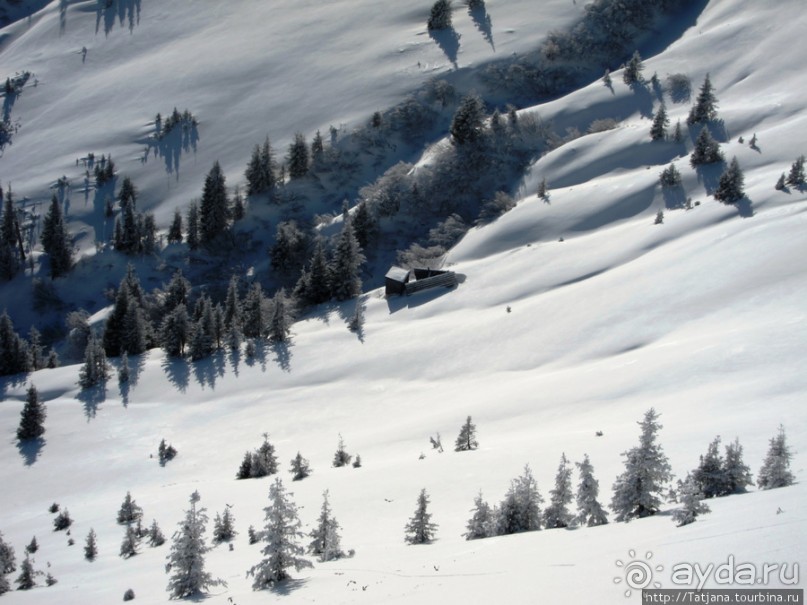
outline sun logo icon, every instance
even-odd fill
[[[640,590],[646,588],[652,585],[655,588],[661,588],[661,583],[653,581],[654,572],[660,572],[664,569],[662,565],[657,565],[653,567],[651,560],[654,554],[650,551],[645,552],[644,559],[637,558],[636,551],[632,549],[628,551],[629,561],[616,560],[615,565],[619,568],[624,570],[622,575],[614,577],[613,582],[618,585],[625,581],[626,589],[623,595],[627,598],[631,596],[633,590]]]

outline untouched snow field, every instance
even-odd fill
[[[354,305],[323,308],[295,324],[289,348],[263,347],[254,359],[223,354],[195,364],[169,360],[156,350],[138,359],[128,388],[110,379],[103,397],[87,398],[76,386],[78,366],[44,370],[30,376],[48,407],[44,445],[19,449],[14,435],[28,382],[4,380],[0,410],[1,530],[19,557],[34,534],[39,542],[35,568],[53,573],[58,584],[0,596],[11,604],[115,603],[131,587],[138,603],[167,603],[165,564],[170,538],[196,489],[211,518],[231,503],[238,533],[232,553],[224,544],[207,555],[207,569],[229,585],[212,589],[204,602],[243,605],[263,603],[637,603],[637,590],[626,598],[623,563],[652,554],[655,581],[670,589],[675,564],[770,563],[807,564],[807,408],[807,194],[773,190],[777,178],[805,148],[807,71],[797,68],[806,48],[801,2],[710,1],[695,26],[664,52],[647,60],[644,74],[687,73],[695,93],[709,71],[729,138],[721,147],[745,169],[748,203],[725,207],[706,194],[716,174],[691,170],[686,156],[692,144],[650,143],[648,114],[659,102],[633,93],[615,72],[613,92],[599,82],[531,110],[563,132],[570,125],[584,131],[593,119],[617,118],[618,128],[577,138],[536,161],[522,182],[519,205],[493,224],[470,231],[445,261],[462,277],[457,289],[386,300],[380,288],[365,293],[366,323],[359,337],[345,327]],[[7,29],[0,60],[3,71],[33,70],[40,84],[23,92],[13,110],[22,127],[0,162],[0,170],[20,181],[19,193],[37,195],[86,151],[111,152],[165,217],[201,189],[201,177],[216,157],[236,176],[265,130],[280,143],[293,132],[360,120],[449,64],[423,26],[428,8],[345,1],[303,12],[300,3],[235,3],[190,13],[189,2],[131,2],[135,25],[96,23],[95,2],[66,3],[61,33],[59,3]],[[604,505],[622,465],[621,453],[638,442],[637,422],[651,405],[662,414],[660,440],[679,479],[695,467],[713,437],[739,441],[755,475],[780,423],[794,453],[795,486],[708,501],[713,512],[679,529],[667,513],[634,522],[466,541],[462,537],[477,492],[494,505],[528,462],[547,501],[561,454],[576,462],[589,453]],[[325,488],[353,557],[303,570],[276,591],[253,592],[245,571],[261,560],[259,546],[247,544],[247,527],[261,528],[270,479],[235,481],[244,451],[256,448],[268,431],[307,532],[315,523]],[[201,116],[201,137],[196,157],[181,157],[180,176],[167,175],[160,159],[140,165],[138,140],[155,113],[175,106]],[[570,1],[546,3],[546,19],[522,2],[489,1],[497,54],[529,47],[582,10]],[[144,511],[144,522],[156,518],[169,542],[124,561],[118,555],[123,532],[114,517],[128,489]],[[408,546],[402,532],[424,487],[439,531],[432,545]],[[494,51],[460,10],[454,20],[462,39],[461,65],[491,57]],[[657,174],[673,159],[684,176],[684,197],[700,203],[686,211],[659,190]],[[454,437],[468,414],[478,426],[480,449],[453,453]],[[54,500],[71,511],[73,546],[53,526],[48,507]],[[340,433],[363,468],[330,468]],[[287,464],[299,450],[315,471],[302,482],[291,482]],[[161,468],[155,456],[161,437],[179,449],[177,458]],[[84,561],[83,542],[91,526],[99,536],[99,559]],[[684,120],[690,105],[666,98],[672,122]],[[533,195],[543,176],[550,182],[549,203]],[[446,452],[430,450],[428,437],[440,432]],[[289,47],[309,55],[285,61]],[[657,210],[664,209],[664,224],[653,225]],[[45,93],[58,86],[60,104]],[[756,132],[758,151],[747,144]]]

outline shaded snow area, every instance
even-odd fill
[[[628,564],[648,561],[654,586],[677,588],[671,571],[682,564],[788,564],[756,587],[804,589],[807,570],[807,194],[796,186],[777,192],[773,184],[807,148],[805,12],[801,1],[710,0],[681,37],[644,59],[646,80],[656,71],[662,90],[629,88],[615,70],[611,89],[598,80],[555,100],[518,111],[541,119],[563,138],[571,127],[580,132],[533,161],[514,189],[517,206],[490,224],[472,228],[447,256],[443,267],[457,273],[459,286],[386,299],[381,284],[365,284],[364,325],[358,335],[347,328],[355,303],[317,308],[294,324],[289,345],[260,344],[255,354],[221,352],[198,362],[171,359],[158,349],[130,359],[131,381],[120,386],[114,373],[102,391],[80,391],[77,364],[44,370],[0,382],[0,533],[15,548],[18,570],[5,577],[14,585],[26,545],[36,536],[36,588],[0,595],[2,604],[116,604],[131,587],[137,603],[169,603],[166,557],[194,490],[212,519],[230,505],[238,536],[207,553],[205,569],[228,584],[211,587],[202,601],[213,604],[304,603],[639,603],[641,590],[628,584]],[[364,0],[305,1],[118,0],[112,13],[94,1],[55,1],[0,30],[0,76],[29,70],[33,76],[10,110],[20,127],[0,159],[0,178],[22,198],[48,199],[48,186],[64,173],[76,184],[84,171],[74,161],[90,151],[110,154],[140,188],[142,203],[166,226],[174,210],[200,195],[202,178],[217,158],[233,183],[239,182],[252,147],[267,135],[283,150],[295,133],[364,123],[374,111],[394,105],[432,76],[535,48],[549,32],[579,19],[583,3],[488,0],[489,30],[455,4],[456,58],[425,31],[429,6]],[[717,434],[725,445],[738,438],[755,479],[780,424],[791,449],[794,486],[709,499],[710,512],[679,528],[670,517],[679,504],[667,501],[653,517],[601,526],[537,531],[468,541],[463,536],[477,494],[497,505],[528,463],[547,504],[562,453],[573,463],[590,456],[603,505],[610,505],[614,481],[624,468],[623,452],[639,443],[639,421],[651,406],[660,413],[659,439],[677,480],[686,478]],[[261,544],[249,544],[248,527],[262,530],[272,477],[235,480],[245,452],[259,448],[265,432],[277,453],[283,485],[292,493],[306,534],[316,526],[325,489],[341,529],[342,548],[354,555],[297,571],[272,589],[254,591],[247,571],[262,560]],[[721,169],[692,169],[688,156],[700,129],[686,126],[686,116],[707,72],[717,92],[721,148],[728,162],[735,155],[745,174],[746,199],[727,206],[712,197]],[[170,161],[142,152],[155,115],[177,107],[200,118],[198,143]],[[156,518],[168,541],[125,559],[119,556],[125,530],[115,516],[128,491],[142,509],[146,528]],[[20,446],[15,431],[30,382],[48,407],[43,440]],[[437,532],[431,544],[407,545],[403,532],[425,487]],[[684,141],[651,142],[648,130],[662,97],[673,125],[681,120]],[[477,428],[478,450],[454,452],[454,440],[469,414]],[[99,266],[82,269],[88,298],[113,281]],[[691,101],[670,94],[666,77],[679,72],[690,77]],[[682,188],[663,192],[657,177],[673,161],[682,175]],[[75,192],[68,212],[75,230],[94,210]],[[288,468],[298,451],[311,462],[311,476],[294,482]],[[340,437],[361,468],[331,466]],[[69,535],[53,529],[54,501],[74,519]],[[98,536],[98,557],[84,560],[84,540],[92,527]],[[162,466],[156,456],[161,438],[179,451]],[[3,292],[10,312],[29,303],[13,292]],[[615,128],[586,134],[592,122],[610,119]],[[439,433],[445,450],[439,453],[428,441]],[[544,200],[535,194],[543,178],[550,189]],[[703,586],[721,587],[712,574]]]

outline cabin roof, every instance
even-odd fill
[[[395,266],[392,266],[385,275],[386,279],[388,279],[402,283],[406,283],[408,279],[410,270]]]

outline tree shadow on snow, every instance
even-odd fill
[[[88,422],[96,417],[98,408],[106,399],[106,383],[102,383],[91,387],[82,389],[76,397],[83,404],[85,416]]]
[[[679,209],[685,207],[686,197],[685,191],[682,185],[678,185],[673,187],[662,187],[662,193],[664,200],[665,208],[672,210],[673,209]]]
[[[177,180],[179,176],[182,153],[196,153],[200,139],[197,123],[184,123],[174,126],[169,132],[161,133],[157,136],[152,136],[138,141],[146,146],[140,162],[147,163],[151,154],[163,159],[166,173],[175,175]]]
[[[303,579],[287,579],[274,584],[271,591],[281,596],[288,596],[301,589],[307,584],[307,580]]]
[[[737,209],[740,216],[744,218],[750,218],[754,216],[754,213],[752,205],[752,201],[745,195],[742,199],[734,203],[734,204]]]
[[[190,371],[189,363],[186,359],[177,357],[176,358],[166,357],[162,364],[163,370],[166,376],[178,391],[184,393],[187,389],[189,383]]]
[[[191,363],[194,375],[199,385],[203,387],[208,386],[212,389],[215,389],[216,381],[219,376],[223,375],[225,365],[223,352],[218,351],[207,357],[202,359],[196,360]]]
[[[289,373],[291,370],[291,361],[292,355],[291,351],[292,343],[288,342],[275,342],[270,345],[274,355],[274,360],[283,371]]]
[[[696,172],[699,182],[702,183],[708,195],[712,195],[718,186],[720,177],[726,168],[725,160],[708,164],[696,166]]]
[[[473,9],[469,7],[468,12],[477,28],[482,34],[485,39],[490,45],[493,51],[495,52],[495,46],[492,31],[492,21],[485,5]]]
[[[66,30],[67,20],[67,14],[68,0],[59,0],[59,33],[60,37],[63,36]]]
[[[458,68],[457,59],[460,43],[460,35],[452,28],[448,28],[441,30],[430,30],[429,35],[440,48],[456,70]]]
[[[32,466],[37,460],[46,443],[45,439],[38,437],[39,438],[29,439],[21,441],[17,441],[17,448],[26,466]]]
[[[640,82],[635,82],[629,86],[633,93],[637,108],[642,116],[649,119],[653,117],[654,96],[644,83]]]
[[[141,0],[97,0],[96,9],[96,23],[95,34],[99,32],[103,20],[104,34],[108,36],[114,27],[117,18],[121,27],[127,26],[130,33],[132,33],[135,26],[139,25],[141,12]]]

